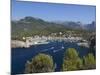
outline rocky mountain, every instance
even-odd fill
[[[17,21],[13,21],[10,23],[12,23],[11,27],[12,35],[14,36],[18,36],[18,35],[22,36],[25,35],[23,36],[28,35],[32,35],[36,34],[40,35],[44,34],[42,35],[46,34],[44,35],[49,35],[50,33],[65,32],[68,30],[92,30],[90,31],[95,30],[96,26],[95,22],[93,22],[90,24],[82,25],[82,23],[80,22],[71,22],[73,21],[67,22],[68,21],[64,22],[59,22],[61,23],[53,22],[48,22],[38,18],[30,17],[31,16],[27,17],[26,17]]]
[[[85,29],[91,31],[95,31],[96,29],[96,22],[94,21],[90,24],[85,25]]]
[[[94,21],[89,24],[83,24],[80,22],[67,21],[63,22],[59,21],[54,22],[57,24],[60,24],[66,26],[67,28],[74,29],[81,29],[91,31],[95,31],[96,29],[96,22]]]
[[[44,21],[44,20],[32,17],[26,17],[17,21],[12,21],[11,29],[12,31],[12,35],[20,35],[18,34],[22,35],[26,35],[29,34],[27,35],[31,34],[29,35],[34,34],[48,34],[54,32],[60,32],[60,31],[64,32],[67,28],[66,27],[61,25],[62,24],[58,24],[50,22]]]

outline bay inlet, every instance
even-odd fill
[[[26,60],[30,60],[35,56],[40,53],[43,53],[48,54],[52,56],[55,64],[56,64],[56,67],[55,72],[61,71],[63,60],[64,53],[66,49],[70,48],[74,48],[79,52],[79,56],[81,57],[87,54],[89,50],[89,49],[85,47],[81,47],[77,45],[78,44],[74,42],[74,43],[62,41],[50,41],[49,43],[45,44],[33,45],[27,48],[12,48],[11,58],[12,56],[11,65],[11,70],[12,74],[23,74],[25,69],[25,63],[28,61]]]

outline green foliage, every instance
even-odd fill
[[[49,37],[51,33],[56,33],[63,32],[65,36],[66,35],[67,36],[71,34],[72,35],[74,36],[75,33],[75,36],[81,36],[86,38],[92,33],[88,33],[90,32],[82,29],[81,29],[79,25],[76,24],[78,23],[72,22],[68,23],[68,26],[60,24],[49,22],[45,21],[41,19],[39,19],[29,16],[30,17],[26,17],[17,21],[12,21],[11,24],[11,28],[12,40],[14,38],[19,39],[23,37],[32,36],[39,35],[39,36],[43,35],[48,36],[49,34]]]
[[[66,50],[63,63],[62,68],[63,71],[70,71],[77,70],[81,68],[83,63],[82,64],[82,59],[79,58],[78,53],[74,48],[68,48],[70,49]]]
[[[75,70],[88,69],[95,69],[96,67],[96,61],[94,55],[91,53],[90,53],[86,56],[85,56],[82,58],[81,59],[78,55],[78,52],[73,48],[69,48],[69,49],[65,51],[64,62],[63,60],[62,70],[65,71],[71,71]]]
[[[79,58],[74,60],[72,59],[68,60],[64,60],[63,66],[62,70],[65,71],[71,71],[80,69],[82,66],[82,60]]]
[[[67,48],[69,49],[65,51],[65,59],[74,59],[78,57],[78,52],[73,48]]]
[[[95,58],[92,53],[90,53],[86,56],[85,56],[82,58],[80,58],[76,49],[72,48],[67,48],[69,49],[65,51],[65,53],[63,62],[62,67],[62,71],[70,71],[79,70],[86,69],[84,70],[89,69],[95,69],[96,67],[96,62]],[[50,72],[54,72],[55,71],[55,67],[52,57],[49,55],[43,54],[41,53],[37,55],[33,58],[32,59],[31,61],[27,61],[27,62],[25,66],[25,73],[35,73]]]
[[[32,57],[32,61],[27,61],[26,65],[25,66],[25,73],[35,73],[48,72],[53,72],[55,68],[54,65],[52,57],[48,55],[44,54],[39,54],[33,58]]]
[[[89,55],[83,57],[84,65],[83,69],[90,69],[95,68],[96,64],[96,61],[94,55],[91,53],[87,54]]]

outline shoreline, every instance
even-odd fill
[[[82,37],[66,37],[68,38],[64,37],[34,37],[36,38],[30,37],[25,37],[27,38],[23,38],[27,41],[15,40],[11,40],[11,48],[28,48],[33,45],[47,44],[51,42],[48,41],[59,41],[72,42],[78,42],[77,45],[82,46],[89,47],[87,46],[88,44],[88,43],[85,39],[86,42],[81,42],[79,41],[84,40]]]

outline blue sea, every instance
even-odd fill
[[[56,64],[56,67],[55,72],[56,72],[60,71],[62,66],[65,49],[66,50],[69,48],[75,48],[78,52],[80,57],[83,57],[85,54],[86,56],[89,50],[88,48],[78,46],[76,43],[73,43],[61,41],[53,41],[47,44],[38,45],[32,46],[28,48],[12,48],[11,53],[11,59],[12,57],[11,62],[11,73],[14,74],[23,74],[25,69],[25,64],[27,60],[31,60],[33,57],[39,53],[43,53],[48,54],[52,56],[55,64]]]

